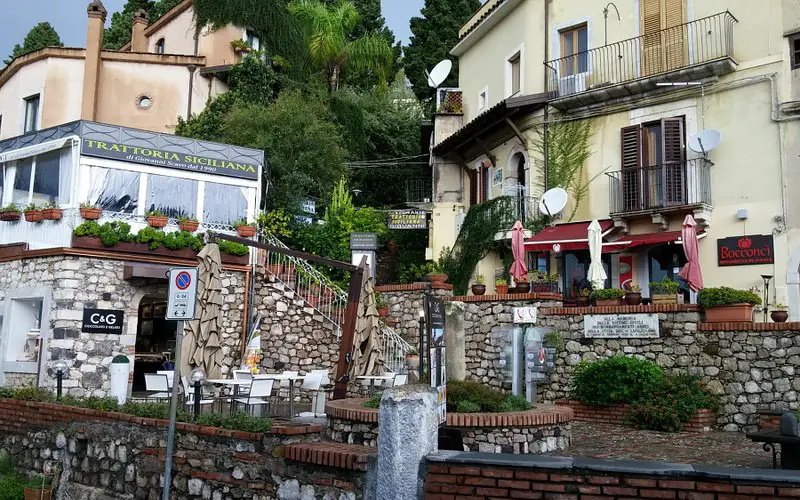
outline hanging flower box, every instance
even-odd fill
[[[179,219],[179,227],[181,231],[193,233],[199,228],[199,221],[192,219]]]
[[[84,220],[99,220],[102,213],[102,209],[92,206],[82,204],[79,211],[81,216]]]
[[[71,246],[74,248],[79,248],[95,250],[103,250],[110,253],[131,254],[136,254],[184,259],[197,261],[197,252],[190,248],[185,248],[172,250],[162,246],[156,249],[150,249],[149,245],[144,243],[119,242],[112,246],[106,246],[100,238],[88,236],[73,236]],[[236,265],[245,265],[249,263],[249,255],[237,256],[221,252],[222,263]]]
[[[146,219],[149,226],[153,228],[161,228],[165,227],[168,223],[168,217],[157,211],[146,214]]]
[[[10,204],[0,210],[0,221],[12,222],[20,220],[20,211],[14,204]]]
[[[43,210],[44,220],[58,221],[63,218],[63,210],[57,207],[51,207]]]
[[[35,223],[41,222],[45,218],[42,210],[35,205],[31,204],[25,209],[24,213],[25,221]]]

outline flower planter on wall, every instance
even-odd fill
[[[197,221],[185,220],[187,221],[179,221],[179,226],[180,230],[185,232],[194,233],[199,227],[199,222]]]
[[[622,305],[622,300],[620,299],[615,299],[611,300],[596,300],[595,303],[596,306],[617,306]]]
[[[236,228],[236,230],[240,237],[244,238],[248,238],[253,237],[256,233],[256,229],[254,226],[250,226],[244,225],[246,226],[240,226]]]
[[[71,246],[74,248],[80,248],[98,250],[103,250],[112,253],[129,253],[156,256],[160,256],[185,259],[190,260],[196,260],[198,254],[193,249],[187,248],[172,250],[165,247],[160,247],[152,251],[147,244],[139,243],[120,242],[113,246],[105,246],[100,238],[92,237],[77,237],[73,236]],[[228,264],[245,265],[249,263],[249,255],[237,256],[225,253],[221,253],[222,262]]]
[[[773,321],[777,323],[783,323],[787,321],[789,316],[787,311],[783,310],[774,310],[776,311],[772,311],[770,315]]]
[[[574,412],[574,420],[579,421],[599,423],[620,426],[629,426],[629,421],[630,405],[616,405],[609,407],[598,407],[590,406],[574,400],[558,400],[555,405],[570,407]],[[690,419],[682,424],[682,432],[708,432],[714,430],[716,423],[716,412],[711,409],[698,409]]]
[[[100,208],[86,208],[84,207],[79,209],[81,217],[85,220],[97,220],[101,217],[102,211]]]
[[[28,210],[24,212],[24,216],[26,221],[35,223],[44,220],[44,216],[43,211],[39,210]]]
[[[705,309],[706,323],[744,322],[753,322],[753,306],[750,304],[734,304],[732,305],[722,306]]]
[[[473,294],[473,295],[480,296],[484,295],[486,291],[486,286],[483,284],[475,284],[471,286],[471,290]]]
[[[63,210],[59,208],[51,208],[43,210],[44,220],[60,221],[63,217]]]
[[[153,228],[162,228],[166,226],[168,222],[168,217],[164,216],[147,216],[146,219],[149,226]]]
[[[18,221],[21,217],[19,212],[15,211],[5,211],[0,213],[0,221],[11,222]]]
[[[655,294],[651,296],[651,302],[653,305],[670,304],[677,304],[677,294]]]
[[[496,293],[498,295],[507,295],[509,291],[509,286],[507,285],[495,285]]]

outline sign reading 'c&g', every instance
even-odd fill
[[[124,311],[120,310],[90,309],[84,309],[83,313],[82,332],[96,334],[114,334],[121,335],[123,332],[123,327]]]

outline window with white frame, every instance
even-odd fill
[[[23,133],[26,133],[38,130],[38,119],[40,99],[40,95],[38,93],[37,95],[31,96],[25,99],[25,111],[24,128]]]
[[[260,41],[259,37],[255,35],[255,33],[250,30],[246,30],[245,35],[245,41],[250,48],[255,51],[260,51]]]
[[[62,205],[69,203],[71,183],[72,161],[71,148],[63,148],[20,160],[15,162],[15,168],[11,171],[7,170],[6,175],[13,176],[12,202],[18,206],[23,207],[31,203],[40,206],[49,204]]]
[[[39,358],[41,337],[41,319],[43,302],[42,298],[26,298],[24,299],[12,299],[10,306],[9,329],[6,350],[6,361],[13,362],[37,362]]]
[[[157,211],[171,218],[187,217],[192,218],[197,216],[197,211],[199,184],[196,180],[150,174],[148,178],[148,189],[146,211]]]
[[[588,72],[588,25],[585,23],[579,25],[570,27],[559,31],[560,42],[561,62],[560,67],[562,77]]]
[[[132,214],[136,213],[139,205],[140,174],[136,172],[98,167],[91,167],[90,185],[88,202],[108,212],[128,213]]]
[[[488,106],[488,88],[484,88],[479,92],[478,101],[478,110],[480,111],[485,110]]]
[[[506,61],[508,65],[509,89],[510,95],[515,95],[521,91],[521,80],[522,76],[521,67],[521,52],[518,52]]]
[[[204,190],[203,217],[203,222],[231,225],[240,220],[246,218],[247,210],[248,206],[246,192],[246,188],[241,187],[210,182],[206,182]]]

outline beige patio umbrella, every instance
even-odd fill
[[[202,367],[208,379],[221,378],[222,357],[220,341],[220,325],[219,320],[223,303],[221,291],[221,258],[219,248],[216,243],[210,243],[205,246],[198,255],[198,280],[196,316],[198,319],[188,322],[184,332],[184,339],[182,343],[180,373],[188,376],[194,367]]]
[[[377,309],[375,291],[370,271],[367,267],[364,273],[366,277],[362,289],[361,301],[358,310],[354,335],[355,339],[353,357],[351,368],[350,379],[354,381],[357,376],[381,375],[384,370],[384,361],[381,356],[379,341],[380,331],[380,325],[379,314]]]

